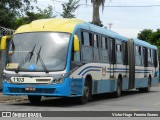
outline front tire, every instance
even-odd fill
[[[29,100],[31,104],[39,104],[41,100],[42,96],[28,96],[28,100]]]
[[[84,90],[83,96],[79,97],[79,103],[82,104],[86,104],[91,98],[91,87],[90,83],[86,80],[84,85],[84,89],[83,92]]]

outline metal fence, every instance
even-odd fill
[[[4,36],[8,36],[13,35],[13,34],[15,30],[14,30],[0,26],[0,37]]]
[[[0,50],[0,91],[2,88],[2,78],[4,66],[6,53],[6,50]],[[14,31],[14,30],[0,26],[0,44],[1,42],[1,38],[4,36],[9,36],[13,35]]]

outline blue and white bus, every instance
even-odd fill
[[[11,39],[6,62],[3,78],[3,93],[6,95],[26,95],[32,104],[40,102],[42,96],[47,97],[47,96],[78,97],[80,103],[84,104],[88,102],[94,94],[107,93],[113,92],[116,98],[120,96],[122,91],[132,89],[137,89],[148,92],[151,86],[156,86],[159,82],[159,74],[158,51],[157,47],[143,41],[136,39],[129,39],[109,30],[75,19],[46,19],[33,21],[30,24],[24,25],[17,29]]]

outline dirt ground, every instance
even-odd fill
[[[0,92],[0,103],[13,102],[23,101],[28,99],[27,96],[7,96],[2,94],[4,93]]]

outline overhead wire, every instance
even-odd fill
[[[143,8],[148,7],[146,8],[151,7],[160,7],[160,4],[153,4],[149,5],[106,5],[103,7],[124,7],[128,8],[126,7],[130,8],[128,7],[135,8],[133,7]],[[91,4],[86,4],[88,3],[85,4],[84,2],[83,4],[79,4],[79,5],[84,6],[94,6]],[[66,3],[63,1],[57,0],[53,0],[53,1],[61,3]]]

